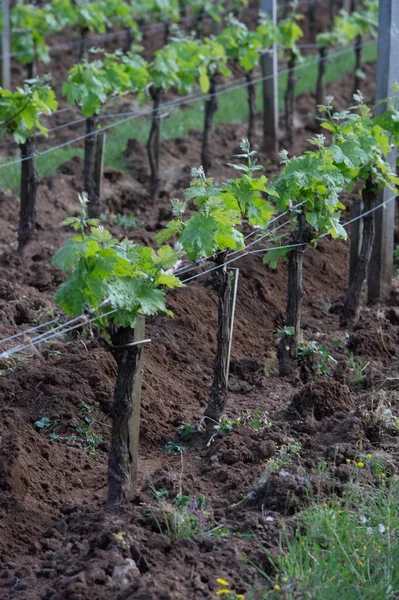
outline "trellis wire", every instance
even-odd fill
[[[21,351],[26,348],[40,344],[60,335],[64,335],[70,331],[115,313],[118,309],[113,310],[68,328],[57,331],[52,330],[46,337],[40,336],[34,339],[28,344],[17,346],[0,354],[0,359],[5,359],[17,352]],[[306,245],[302,243],[290,244],[283,246],[279,246],[248,251],[245,247],[240,254],[220,265],[215,266],[202,272],[192,276],[182,281],[182,283],[187,283],[197,278],[224,267],[248,255],[264,252],[269,252],[276,249],[289,249]],[[366,212],[343,224],[344,227],[381,208],[399,196],[399,194],[395,194],[383,202]],[[81,320],[86,319],[86,315],[81,315],[73,320]],[[324,233],[319,239],[325,237],[329,233]],[[22,334],[28,333],[24,331]]]
[[[59,145],[48,148],[41,152],[36,152],[39,157],[55,151],[79,141],[126,123],[142,116],[147,116],[153,113],[153,109],[150,108],[145,110],[134,113],[130,116],[115,123],[108,124],[92,132],[67,141]],[[217,96],[248,87],[248,82],[242,84],[225,88],[212,95],[208,94],[192,94],[179,99],[173,100],[162,104],[160,108],[164,109],[171,106],[178,106],[182,104],[189,104],[194,102],[206,100],[212,96]],[[297,66],[293,69],[291,68],[280,70],[278,74],[281,75],[307,67],[317,63],[317,61],[308,61]],[[22,159],[21,158],[7,163],[0,164],[0,169],[20,163],[26,160],[30,160],[29,156]],[[253,80],[252,84],[257,84],[271,78],[273,75],[267,75]],[[349,47],[330,55],[332,57],[337,57],[350,51],[353,48]],[[369,41],[362,44],[363,47],[375,42]],[[165,112],[164,114],[160,116],[165,116]]]
[[[130,31],[130,28],[126,28],[115,32],[106,33],[95,38],[90,38],[86,40],[87,44],[86,45],[99,43],[109,41],[123,37]],[[48,51],[66,50],[70,48],[78,47],[82,44],[82,40],[77,40],[75,41],[62,43],[53,45],[48,47]],[[156,31],[164,29],[167,22],[158,22],[154,24],[146,24],[140,27],[139,28],[139,32],[144,33],[147,31]],[[177,24],[199,20],[199,16],[188,15],[176,21],[171,20],[171,22]],[[7,56],[8,57],[16,57],[24,52],[20,52],[18,53],[8,53],[5,55],[0,55],[0,60]],[[242,12],[259,11],[258,7],[245,7]],[[292,2],[287,2],[278,6],[279,9],[284,8],[292,4]],[[302,0],[297,4],[300,5],[306,4],[307,0]],[[201,2],[194,3],[190,6],[202,6]],[[183,15],[183,10],[181,10],[179,15]],[[16,31],[11,31],[11,33],[19,33]],[[209,16],[205,16],[205,18],[210,18]]]

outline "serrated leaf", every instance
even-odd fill
[[[278,258],[285,260],[290,250],[289,248],[275,248],[266,252],[263,258],[263,263],[269,266],[273,270],[277,269],[278,263]]]
[[[184,287],[179,278],[172,274],[167,274],[163,273],[159,275],[158,276],[155,281],[157,285],[162,285],[166,287],[171,288]]]

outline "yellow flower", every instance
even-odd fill
[[[245,598],[243,594],[239,594],[237,595],[236,596],[236,600],[244,600],[244,598]]]
[[[343,511],[339,509],[337,512],[339,514],[343,513],[341,512]]]
[[[364,463],[360,461],[357,463],[357,466],[361,468],[364,467]]]
[[[276,583],[273,587],[273,589],[277,591],[281,589],[279,585],[277,584]]]
[[[287,582],[288,578],[287,580],[287,577],[282,577],[281,580],[283,582]]]
[[[364,567],[364,562],[360,561],[359,560],[359,565],[362,567]]]
[[[233,593],[231,591],[230,589],[224,588],[225,589],[221,589],[216,592],[216,595],[220,596]]]
[[[364,550],[367,550],[367,546],[365,544],[363,547]]]
[[[324,503],[323,506],[324,508],[328,508],[328,504],[326,503]]]
[[[351,461],[348,457],[346,460],[347,465],[348,463],[349,465]]]
[[[367,458],[370,458],[368,459],[372,458],[372,454],[368,453],[367,456]]]
[[[223,579],[219,578],[215,581],[218,581],[216,582],[223,586],[227,586],[229,585],[227,581]]]

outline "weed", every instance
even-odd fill
[[[47,417],[42,417],[42,418],[34,422],[34,427],[39,431],[45,431],[52,427],[54,423],[55,422],[51,419]]]
[[[351,352],[348,358],[349,358],[350,367],[353,374],[355,383],[362,384],[364,377],[364,372],[370,364],[369,362],[364,365],[360,358],[355,358],[354,354]]]
[[[192,425],[190,424],[187,425],[183,424],[178,427],[178,434],[181,440],[184,441],[188,440],[193,434],[194,433],[194,429]]]
[[[330,354],[326,344],[319,344],[315,341],[306,341],[298,344],[298,358],[302,373],[306,375],[305,378],[310,379],[319,374],[331,375],[333,365],[337,362]]]
[[[108,221],[112,226],[118,226],[124,230],[137,229],[138,227],[137,221],[134,213],[132,211],[129,215],[117,214],[104,214],[104,213],[100,215],[100,220],[104,222],[104,221]]]
[[[216,596],[224,598],[226,600],[244,600],[245,596],[242,594],[238,594],[233,590],[231,590],[228,582],[222,578],[218,578],[217,581],[219,588],[216,592]]]
[[[175,455],[179,455],[187,449],[183,446],[184,445],[178,443],[171,440],[164,445],[163,449],[165,453]]]
[[[243,416],[243,422],[250,425],[254,430],[261,430],[265,428],[269,429],[272,427],[272,423],[269,417],[269,413],[258,408],[253,409]]]
[[[62,435],[54,429],[62,425],[63,414],[61,413],[56,420],[48,417],[43,417],[34,423],[35,428],[42,433],[48,433],[49,440],[63,442],[67,444],[76,444],[85,448],[90,456],[94,457],[98,456],[97,448],[102,440],[102,436],[96,432],[94,430],[99,415],[98,411],[93,412],[91,408],[86,403],[81,402],[78,422],[72,425],[73,433],[68,435]]]
[[[273,458],[270,459],[267,466],[269,471],[279,471],[282,469],[287,469],[291,468],[294,463],[300,456],[302,449],[302,445],[299,441],[295,440],[288,444],[284,444],[278,449]]]
[[[393,600],[398,597],[399,585],[399,571],[397,567],[399,559],[399,485],[397,480],[390,485],[377,487],[365,486],[354,480],[347,484],[342,501],[331,506],[325,503],[321,505],[315,501],[297,517],[297,524],[293,533],[283,529],[277,556],[266,550],[267,557],[277,574],[273,577],[259,569],[269,583],[263,594],[264,599],[284,598],[288,600],[307,598],[314,600],[334,600],[338,598],[370,600],[378,599]]]
[[[160,491],[156,491],[156,496],[158,500],[158,510],[151,509],[151,513],[160,533],[168,536],[171,540],[175,540],[192,535],[197,535],[206,533],[209,528],[209,515],[205,508],[205,497],[201,495],[197,496],[199,497],[178,495],[172,501],[168,501],[164,494],[160,495]]]
[[[224,436],[227,435],[237,426],[241,423],[241,418],[239,417],[234,420],[229,419],[226,415],[223,415],[218,422],[214,422],[215,424],[213,428],[215,432],[211,437],[207,443],[208,448],[214,441],[218,435]],[[201,431],[202,427],[203,418],[198,426],[198,430]]]

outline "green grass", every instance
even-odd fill
[[[278,555],[269,554],[268,558],[275,570],[275,577],[264,574],[270,583],[262,594],[262,600],[294,599],[327,600],[393,600],[399,597],[399,482],[391,479],[388,484],[378,487],[362,485],[354,481],[348,484],[344,499],[338,503],[322,504],[315,501],[298,517],[298,529],[290,536],[283,532]]]
[[[136,138],[144,144],[148,136],[150,123],[148,116],[138,119],[134,119],[108,130],[105,153],[105,165],[126,171],[126,163],[123,153],[130,138]],[[202,129],[203,123],[203,101],[199,100],[190,104],[185,109],[173,108],[170,117],[162,122],[162,139],[179,137],[186,136],[190,129]],[[215,116],[215,124],[244,121],[248,114],[245,88],[227,92],[219,96],[219,109]],[[68,160],[74,155],[83,155],[83,150],[74,146],[69,146],[37,158],[37,165],[40,176],[45,177],[55,173],[59,165]],[[314,63],[316,57],[311,57],[307,62],[298,66],[297,75],[296,95],[315,90],[317,77],[317,67]],[[343,74],[354,69],[354,51],[350,51],[331,59],[326,70],[326,81],[341,81]],[[20,165],[16,164],[1,170],[1,178],[0,185],[2,189],[17,189],[19,185]],[[376,61],[377,48],[375,43],[363,49],[363,62]],[[279,78],[279,102],[281,108],[288,76],[282,72]],[[257,85],[258,99],[258,108],[261,109],[261,83]]]

